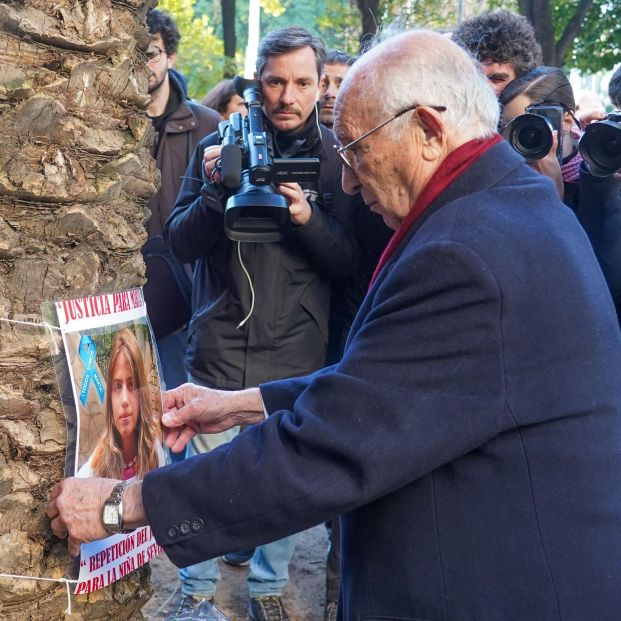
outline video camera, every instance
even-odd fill
[[[274,158],[271,137],[265,132],[262,113],[262,98],[260,82],[236,77],[234,81],[235,90],[244,100],[248,113],[245,118],[239,113],[233,113],[228,120],[219,124],[219,142],[222,146],[219,168],[222,176],[222,185],[232,193],[227,201],[224,216],[224,230],[230,239],[237,241],[268,242],[282,240],[290,229],[290,217],[287,199],[276,191],[274,184],[285,182],[303,182],[316,181],[319,174],[319,158],[298,158],[280,159]]]
[[[621,168],[621,111],[609,113],[606,119],[589,124],[580,140],[579,147],[580,153],[587,163],[592,176],[605,177],[613,174]]]
[[[549,153],[553,143],[553,131],[557,131],[558,142],[556,156],[560,164],[562,160],[562,123],[564,111],[563,106],[543,104],[532,104],[526,108],[526,113],[516,117],[507,124],[502,132],[503,136],[511,145],[529,163],[542,159]]]

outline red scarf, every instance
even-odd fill
[[[499,134],[490,138],[472,140],[460,146],[449,154],[434,174],[413,206],[398,228],[392,236],[380,258],[368,288],[373,285],[379,274],[401,242],[406,234],[414,223],[440,194],[447,188],[484,153],[503,139]]]

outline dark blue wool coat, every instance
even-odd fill
[[[342,618],[349,620],[519,621],[618,621],[621,617],[621,336],[610,295],[588,240],[572,212],[559,201],[549,180],[529,169],[506,143],[495,145],[439,197],[408,234],[369,292],[353,325],[342,363],[309,376],[261,386],[269,420],[246,430],[231,443],[205,455],[148,474],[142,496],[157,539],[179,567],[281,537],[342,513]]]

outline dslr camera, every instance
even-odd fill
[[[526,108],[525,113],[512,119],[504,128],[502,135],[511,145],[529,163],[542,159],[549,153],[553,143],[553,131],[557,131],[558,141],[556,156],[560,164],[562,160],[562,141],[561,132],[564,110],[561,105],[533,104]]]
[[[613,174],[621,168],[621,111],[609,113],[606,119],[589,124],[581,138],[579,144],[580,153],[587,163],[592,176],[605,177]]]
[[[262,113],[262,96],[260,82],[239,77],[234,78],[235,91],[243,98],[248,111],[245,118],[239,113],[233,113],[228,121],[221,122],[219,126],[219,142],[222,146],[220,161],[217,167],[222,176],[222,183],[229,195],[224,212],[224,227],[228,238],[237,241],[269,242],[282,240],[290,229],[290,216],[287,200],[275,189],[275,184],[283,182],[303,182],[316,181],[319,173],[319,158],[296,158],[280,159],[274,158],[270,135],[265,131]]]

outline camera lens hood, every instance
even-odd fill
[[[604,177],[611,175],[621,168],[621,114],[612,114],[605,120],[589,124],[580,140],[579,149],[582,156],[589,166],[589,170],[593,176]]]
[[[509,122],[505,127],[503,131],[503,136],[520,155],[522,155],[527,162],[533,162],[544,158],[549,152],[552,147],[554,126],[551,121],[545,117],[535,114],[527,113],[516,117]]]

